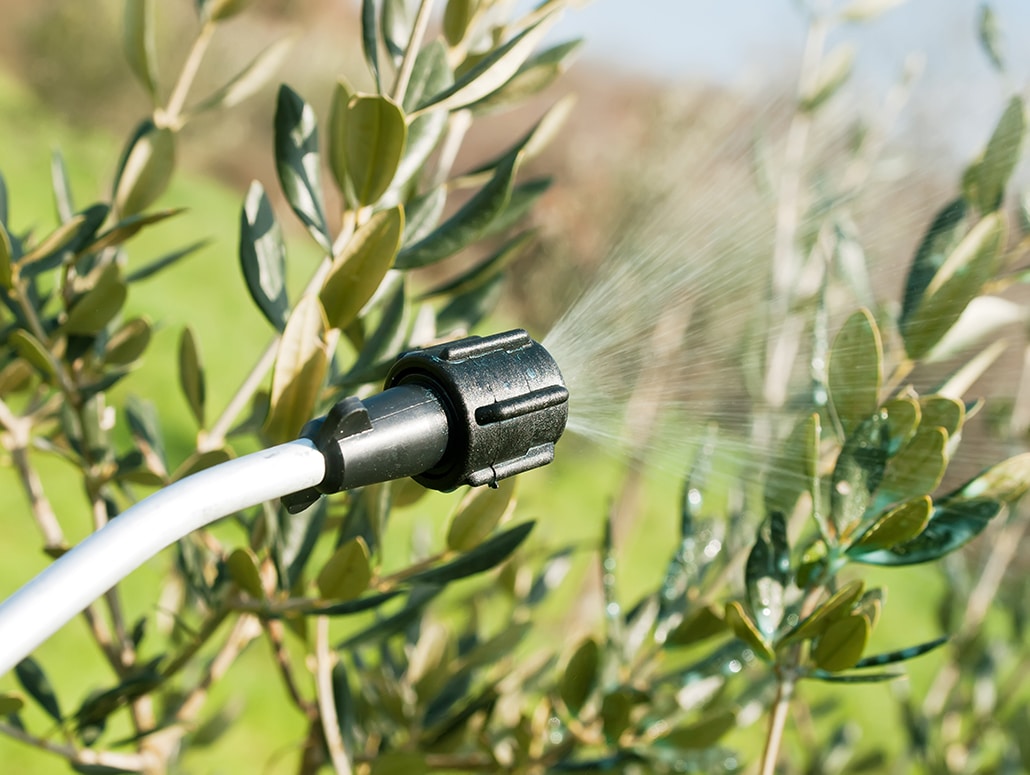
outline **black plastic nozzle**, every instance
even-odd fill
[[[326,417],[311,421],[301,435],[312,440],[326,458],[326,476],[318,486],[282,498],[288,511],[295,513],[315,502],[321,495],[408,476],[429,488],[448,492],[463,484],[495,486],[498,480],[550,463],[554,456],[554,445],[564,430],[568,412],[568,393],[558,366],[548,352],[521,329],[486,337],[473,337],[403,354],[389,371],[384,392],[363,400],[351,397],[338,402]]]

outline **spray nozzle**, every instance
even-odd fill
[[[388,374],[383,392],[365,399],[346,398],[336,404],[326,417],[309,422],[301,437],[311,439],[326,459],[326,476],[319,485],[281,498],[288,511],[294,514],[315,502],[321,495],[409,476],[428,488],[449,492],[462,484],[493,486],[499,480],[551,462],[555,444],[566,426],[569,395],[556,362],[546,350],[521,329],[485,337],[476,336],[402,354]]]

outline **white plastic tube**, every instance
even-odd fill
[[[153,494],[127,510],[70,550],[0,605],[0,676],[8,671],[79,612],[156,553],[195,530],[238,511],[320,483],[325,475],[325,459],[309,440],[301,439],[235,459],[189,476]]]

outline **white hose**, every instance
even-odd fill
[[[0,675],[4,674],[85,607],[158,552],[196,529],[241,510],[321,483],[325,472],[324,458],[311,441],[301,439],[238,458],[194,474],[159,491],[130,508],[54,562],[0,605]]]

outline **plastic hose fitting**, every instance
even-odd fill
[[[281,498],[290,514],[312,505],[320,496],[365,485],[410,476],[427,488],[448,492],[463,484],[496,486],[498,480],[550,463],[567,420],[569,395],[556,362],[544,348],[521,329],[485,337],[476,336],[402,354],[388,373],[384,392],[362,400],[350,396],[337,403],[327,416],[308,423],[301,435],[313,441],[326,460],[326,476],[319,485]]]

